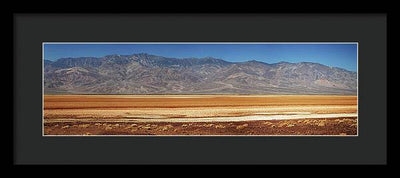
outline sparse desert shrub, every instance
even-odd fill
[[[240,125],[235,128],[239,130],[249,127],[248,126],[248,124],[242,124],[244,125]]]

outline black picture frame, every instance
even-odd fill
[[[184,13],[164,14],[156,13],[82,14],[50,14],[13,13],[13,63],[14,67],[13,88],[13,127],[13,164],[22,164],[376,164],[383,165],[387,164],[387,98],[387,57],[388,42],[387,33],[387,13],[332,13],[258,13],[224,13],[188,14]],[[358,137],[340,138],[312,138],[285,137],[251,138],[219,137],[193,138],[189,137],[179,138],[137,138],[133,137],[121,138],[114,137],[102,138],[44,138],[41,134],[41,78],[41,45],[35,45],[44,41],[84,41],[88,42],[103,41],[180,41],[210,42],[215,41],[233,42],[250,41],[291,42],[358,41],[360,45],[359,76],[359,109],[360,132]],[[169,25],[168,33],[155,30],[151,25],[159,26]],[[117,28],[105,28],[104,24],[119,25],[129,29]],[[146,24],[141,29],[133,30],[132,24]],[[259,27],[263,30],[255,30],[260,23],[269,26]],[[186,32],[180,31],[182,24],[189,25],[185,27]],[[202,33],[187,33],[196,31],[196,27]],[[200,29],[210,26],[214,28],[207,30]],[[131,35],[132,30],[141,34]],[[108,151],[115,154],[103,154]],[[152,32],[152,36],[144,34]],[[142,154],[132,154],[133,151]],[[70,31],[62,34],[63,30]],[[250,30],[245,34],[245,29]]]

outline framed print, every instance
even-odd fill
[[[14,100],[15,104],[14,127],[14,159],[16,164],[386,164],[387,146],[387,13],[366,14],[284,14],[262,13],[232,14],[153,14],[149,13],[115,14],[16,14],[14,16]]]

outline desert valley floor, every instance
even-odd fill
[[[159,136],[168,135],[189,135],[193,136],[202,135],[244,135],[248,136],[255,135],[357,135],[358,126],[357,111],[357,96],[311,95],[44,95],[43,131],[45,136],[52,135],[155,135]]]

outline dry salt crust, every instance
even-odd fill
[[[278,114],[283,112],[290,113],[290,111],[296,110],[302,112],[318,111],[333,110],[348,109],[352,109],[356,110],[358,106],[303,106],[299,107],[293,106],[291,107],[264,107],[228,108],[224,107],[202,108],[177,108],[173,109],[157,108],[151,108],[129,109],[53,109],[45,111],[45,116],[57,116],[61,115],[80,116],[105,116],[110,117],[115,116],[134,117],[143,116],[148,117],[154,115],[185,115],[188,117],[202,116],[205,117],[212,116],[216,114],[220,114],[236,112],[248,112],[268,114]]]

